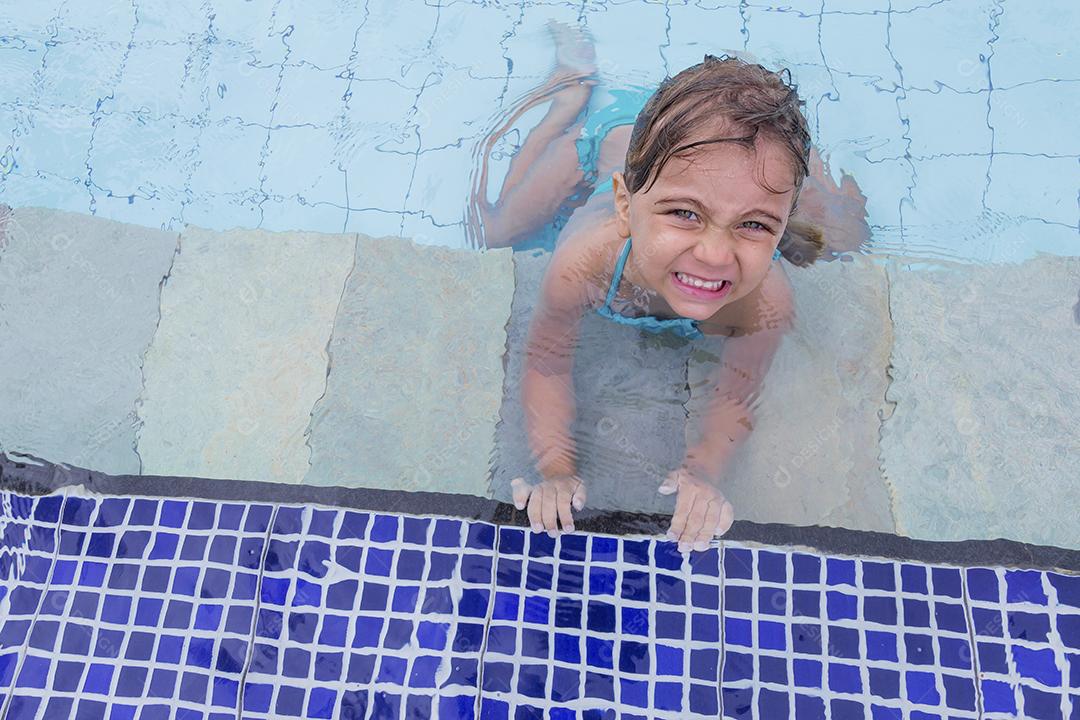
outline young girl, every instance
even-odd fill
[[[820,234],[790,220],[810,159],[810,140],[796,91],[780,75],[736,59],[706,56],[704,61],[664,81],[637,115],[621,171],[616,171],[587,198],[560,233],[530,325],[522,389],[529,440],[543,482],[532,487],[520,479],[513,481],[515,505],[527,509],[534,529],[573,531],[572,509],[585,506],[585,487],[576,470],[576,451],[570,429],[575,413],[571,371],[574,346],[583,314],[592,310],[611,320],[652,332],[672,332],[692,339],[710,335],[725,336],[722,360],[712,379],[713,392],[700,419],[700,441],[688,448],[684,462],[659,486],[662,494],[678,493],[669,534],[682,551],[706,548],[710,539],[730,528],[734,511],[717,487],[733,454],[751,430],[757,391],[783,335],[793,324],[792,290],[778,262],[781,256],[798,265],[814,263],[825,247]],[[522,238],[529,223],[520,219],[515,226],[492,216],[483,223],[509,245]],[[562,198],[571,197],[589,175],[574,164],[581,177],[566,172]],[[528,187],[527,176],[519,173],[520,191]]]

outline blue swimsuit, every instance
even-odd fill
[[[575,141],[580,165],[588,180],[595,177],[599,158],[599,149],[603,140],[611,130],[622,125],[633,126],[638,115],[656,89],[632,85],[621,88],[610,88],[605,90],[611,101],[601,108],[587,110],[583,126],[579,136]]]
[[[612,280],[603,306],[596,310],[599,314],[623,325],[634,326],[650,332],[657,333],[668,331],[689,339],[695,339],[704,337],[698,327],[698,321],[687,318],[661,319],[653,316],[627,317],[612,310],[610,304],[615,297],[617,290],[631,247],[632,240],[629,236],[626,241],[616,264]],[[780,258],[780,251],[776,249],[773,256],[774,260]]]

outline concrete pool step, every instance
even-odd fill
[[[4,215],[0,230],[0,324],[5,342],[0,372],[0,448],[111,472],[177,474],[358,487],[420,487],[504,498],[507,481],[527,468],[517,396],[522,341],[547,255],[423,247],[400,238],[252,231],[167,233],[72,213],[22,207]],[[798,324],[782,344],[764,388],[757,427],[733,465],[729,494],[740,517],[757,521],[881,530],[927,539],[1006,538],[1070,548],[1080,547],[1070,508],[1080,496],[1080,465],[1075,418],[1080,416],[1080,381],[1067,360],[1080,354],[1080,332],[1073,319],[1080,269],[1077,258],[1043,256],[1018,266],[906,269],[897,258],[852,260],[787,271],[797,292]],[[591,433],[589,462],[598,479],[589,503],[599,508],[670,511],[671,499],[655,494],[657,472],[681,459],[685,414],[720,348],[692,348],[676,338],[643,335],[590,316],[576,369],[580,412],[577,428]]]
[[[897,530],[905,535],[953,540],[968,537],[1022,537],[1032,542],[1080,548],[1080,374],[1079,257],[1040,255],[1019,265],[956,267],[934,272],[911,272],[896,266],[888,268],[890,308],[895,330],[887,400],[896,410],[882,426],[881,443],[882,471],[892,491]]]
[[[309,468],[304,436],[313,406],[324,393],[328,360],[326,350],[345,282],[353,266],[356,236],[294,233],[282,236],[256,230],[217,233],[190,227],[181,233],[177,253],[160,296],[160,323],[145,356],[142,387],[138,402],[137,447],[142,461],[141,472],[148,474],[174,473],[300,483]]]
[[[140,464],[135,445],[136,403],[142,389],[142,358],[153,341],[158,323],[160,284],[169,271],[178,243],[179,235],[74,213],[34,208],[0,208],[0,446],[114,473],[138,473]]]
[[[422,247],[398,238],[241,230],[219,233],[190,227],[178,235],[61,211],[19,208],[5,216],[0,247],[0,324],[9,343],[0,375],[0,447],[119,473],[175,474],[358,486],[436,482],[459,492],[484,493],[502,377],[501,359],[512,285],[511,250],[482,253]],[[445,452],[446,426],[470,429]]]

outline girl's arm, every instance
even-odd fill
[[[572,373],[573,357],[582,317],[588,305],[586,286],[587,271],[576,243],[567,238],[555,251],[541,285],[540,295],[531,319],[526,344],[524,371],[521,388],[527,435],[537,469],[545,481],[539,488],[527,488],[520,479],[515,482],[515,503],[522,509],[528,500],[530,519],[535,529],[557,530],[557,518],[564,530],[572,530],[571,503],[579,508],[584,502],[584,490],[577,475],[576,448],[570,431],[576,414]]]
[[[539,319],[533,318],[528,337],[524,372],[521,387],[528,440],[538,472],[545,478],[576,474],[576,451],[570,431],[576,412],[572,376],[572,349],[566,345],[558,330],[565,327],[566,340],[573,341],[577,334],[571,331],[572,325],[561,323],[551,317]]]
[[[696,461],[706,478],[717,479],[738,448],[753,429],[754,414],[761,385],[784,335],[793,327],[795,317],[793,293],[789,280],[782,270],[774,267],[767,275],[758,290],[739,307],[733,308],[722,320],[726,327],[717,331],[728,336],[723,343],[718,361],[710,376],[703,408],[687,425],[687,457]]]
[[[678,541],[680,550],[704,550],[715,535],[726,532],[734,518],[733,508],[720,491],[720,482],[734,454],[753,429],[755,408],[761,385],[784,334],[794,325],[794,308],[787,279],[781,276],[767,284],[752,307],[753,322],[736,325],[724,343],[718,364],[711,375],[703,410],[690,415],[687,424],[687,455],[681,467],[669,475],[659,490],[666,494],[679,492],[668,538]]]

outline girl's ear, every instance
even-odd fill
[[[621,237],[625,238],[630,236],[630,223],[629,219],[630,201],[630,193],[626,185],[624,176],[622,172],[615,172],[612,177],[617,229]]]

